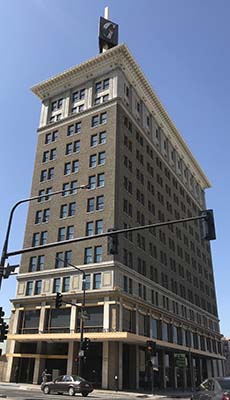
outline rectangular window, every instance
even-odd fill
[[[106,131],[102,131],[104,132],[100,132],[99,135],[99,144],[105,144],[106,142]]]
[[[47,162],[49,159],[49,151],[45,151],[43,154],[43,159],[42,160],[43,162]]]
[[[47,170],[42,170],[41,173],[40,178],[40,182],[42,182],[46,180],[47,178]]]
[[[94,207],[95,199],[93,198],[89,198],[87,201],[87,212],[91,212],[94,211]]]
[[[73,151],[74,153],[78,153],[80,150],[80,140],[76,140],[78,141],[74,141],[73,147]]]
[[[39,295],[41,293],[42,281],[43,280],[39,280],[35,281],[35,284],[34,295]]]
[[[35,224],[40,224],[42,221],[42,211],[40,210],[36,212],[35,220]]]
[[[50,160],[55,160],[56,158],[56,149],[51,149],[50,152]]]
[[[91,155],[90,154],[89,163],[89,167],[94,168],[92,167],[96,167],[97,163],[97,155],[95,154]]]
[[[60,285],[61,281],[60,278],[55,278],[53,281],[53,293],[61,292],[60,291]]]
[[[81,122],[77,122],[75,125],[75,131],[78,135],[81,131]]]
[[[93,116],[92,119],[91,126],[94,127],[98,126],[99,124],[99,116],[97,115],[95,116]]]
[[[94,262],[97,263],[102,262],[102,246],[95,246],[94,253]]]
[[[32,293],[33,289],[33,281],[29,281],[28,283],[27,281],[26,288],[26,296],[30,296],[34,293]]]
[[[66,239],[69,240],[74,238],[74,226],[68,226],[67,228],[67,232]]]
[[[41,256],[38,256],[37,266],[37,270],[40,271],[44,269],[44,265],[45,257],[44,255],[39,255]]]
[[[93,176],[89,176],[88,184],[88,188],[91,189],[95,189],[96,187],[96,177],[94,174]]]
[[[76,212],[76,202],[73,202],[69,204],[69,216],[74,216]]]
[[[101,287],[101,273],[95,273],[93,276],[93,289],[100,289]]]
[[[60,212],[60,218],[66,218],[68,214],[67,213],[67,204],[63,204],[65,205],[61,205]]]
[[[70,277],[64,277],[63,279],[62,288],[62,292],[68,292],[70,289]]]
[[[90,289],[91,283],[91,275],[90,274],[86,274],[85,277],[85,289],[88,290]]]
[[[79,160],[74,160],[72,163],[72,172],[74,173],[78,172],[79,168]]]
[[[71,163],[69,162],[67,163],[65,163],[64,170],[64,175],[70,174],[71,172]]]
[[[92,236],[94,233],[94,225],[92,221],[90,221],[86,223],[86,236]]]
[[[95,234],[99,234],[103,233],[103,220],[97,220],[95,224]]]
[[[104,210],[104,197],[103,195],[101,196],[97,196],[96,201],[96,210]]]
[[[66,150],[65,154],[68,155],[72,153],[72,143],[68,143],[67,145],[66,143]]]
[[[100,187],[104,187],[105,183],[105,178],[104,173],[100,173],[99,175],[98,173],[97,180],[97,186]]]
[[[36,256],[34,257],[30,257],[29,272],[35,272],[37,267],[37,258]]]
[[[84,264],[88,264],[93,262],[93,252],[92,247],[89,247],[85,248],[84,260]]]
[[[69,127],[68,125],[67,132],[67,136],[72,136],[74,133],[74,125],[70,125]]]
[[[50,213],[50,209],[45,209],[43,212],[43,222],[48,222],[49,221]]]
[[[54,178],[54,168],[52,167],[53,168],[49,168],[48,171],[47,179],[50,180]]]
[[[105,164],[106,154],[104,151],[103,152],[99,152],[98,157],[98,165],[102,165]]]
[[[40,237],[39,233],[34,233],[33,236],[32,243],[32,247],[35,247],[39,245],[39,235]]]
[[[100,124],[105,124],[107,121],[107,113],[105,112],[101,114],[100,115]]]
[[[97,145],[97,134],[93,134],[95,135],[91,135],[90,142],[90,146],[92,147]]]
[[[58,230],[58,241],[62,241],[65,240],[65,227],[60,227]]]
[[[42,231],[44,232],[41,232],[40,240],[40,244],[42,245],[47,244],[48,232],[46,231]]]

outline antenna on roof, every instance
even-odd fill
[[[100,53],[104,52],[118,44],[118,25],[113,22],[109,20],[109,8],[107,5],[104,10],[104,17],[100,17],[99,28],[99,49]]]

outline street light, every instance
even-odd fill
[[[11,209],[8,222],[5,239],[3,247],[1,256],[0,269],[0,290],[1,288],[2,279],[4,274],[4,269],[7,268],[8,251],[9,237],[12,224],[13,216],[16,209],[20,204],[40,199],[45,197],[43,196],[45,195],[37,195],[39,196],[28,197],[30,198],[23,199],[15,203]],[[51,197],[60,194],[64,193],[69,192],[71,193],[73,190],[80,189],[87,189],[89,185],[81,185],[78,187],[73,189],[65,190],[61,190],[49,193],[50,194],[44,196],[48,197]]]
[[[78,374],[80,376],[82,375],[83,363],[82,361],[84,356],[84,351],[83,347],[84,341],[84,320],[86,319],[85,306],[86,283],[86,275],[84,271],[82,269],[59,257],[56,257],[56,260],[62,262],[67,265],[72,267],[82,273],[82,286],[83,296],[81,308],[80,328],[80,343],[78,357],[79,355]]]

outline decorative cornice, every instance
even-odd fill
[[[41,100],[45,99],[69,89],[78,83],[90,80],[97,76],[99,70],[103,75],[103,70],[110,65],[110,69],[121,68],[124,74],[137,91],[160,126],[162,126],[166,134],[177,144],[182,157],[184,153],[188,166],[193,169],[197,181],[199,181],[202,188],[210,188],[211,184],[196,160],[183,138],[181,134],[168,114],[155,92],[146,78],[139,65],[137,64],[128,48],[125,44],[121,44],[103,53],[67,70],[36,85],[31,88],[32,92],[38,96]]]

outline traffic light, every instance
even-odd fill
[[[208,210],[205,210],[201,212],[201,216],[203,217],[200,221],[201,238],[204,240],[214,240],[216,239],[215,228],[214,217],[212,208]]]
[[[118,254],[118,235],[116,234],[112,234],[107,237],[107,254],[109,255],[113,255]],[[113,228],[111,228],[107,230],[109,231],[107,232],[112,232],[117,230]]]
[[[146,342],[146,346],[148,354],[152,356],[153,355],[156,353],[156,342],[149,340],[147,341]]]
[[[90,346],[90,342],[91,342],[89,338],[86,337],[83,341],[82,348],[82,350],[87,351],[88,351]]]
[[[4,320],[3,319],[3,318],[5,314],[5,312],[4,312],[2,307],[0,307],[0,325],[2,325]]]
[[[55,306],[58,310],[62,305],[62,294],[59,292],[57,292],[56,295],[55,304]]]
[[[7,339],[7,337],[9,326],[5,323],[7,322],[3,322],[0,326],[0,342],[2,342]]]

